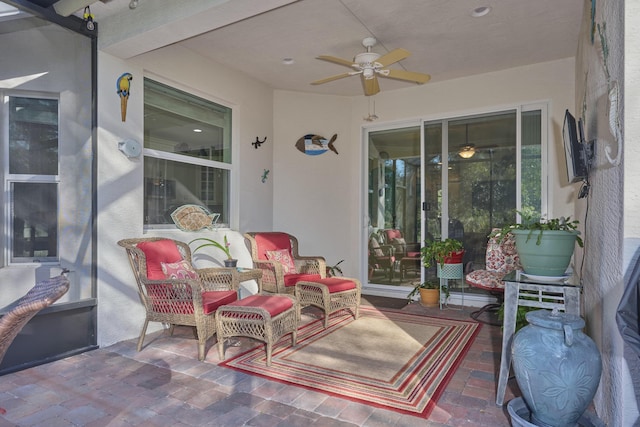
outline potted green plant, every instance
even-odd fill
[[[226,234],[223,239],[223,244],[220,243],[212,239],[206,238],[198,238],[193,240],[189,242],[189,246],[193,243],[198,241],[202,241],[206,242],[197,247],[192,251],[195,253],[200,249],[206,247],[210,247],[212,246],[221,250],[225,253],[226,257],[224,261],[225,267],[235,267],[237,263],[237,260],[232,258],[230,251],[230,246],[232,245],[228,241]]]
[[[564,275],[573,254],[576,242],[582,248],[584,244],[577,229],[579,221],[563,217],[548,219],[535,218],[531,215],[520,213],[522,218],[520,223],[508,225],[491,233],[489,237],[498,237],[500,242],[510,234],[514,236],[517,252],[525,273],[542,276],[560,276]]]
[[[431,279],[424,282],[416,284],[411,292],[407,296],[409,300],[412,300],[414,296],[420,294],[420,300],[422,305],[429,307],[438,306],[440,295],[440,282],[436,279]],[[448,288],[446,286],[442,288],[448,298],[449,295]]]
[[[421,253],[423,265],[427,268],[431,267],[434,261],[442,267],[446,263],[458,264],[462,262],[462,257],[464,253],[463,245],[461,241],[450,238],[442,240],[427,241],[421,249]]]

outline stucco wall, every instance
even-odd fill
[[[194,238],[196,234],[173,230],[146,232],[143,227],[143,158],[128,159],[116,149],[118,141],[129,138],[143,142],[143,77],[148,76],[187,91],[233,108],[233,162],[237,165],[236,184],[231,190],[234,204],[231,229],[245,231],[249,228],[260,230],[271,229],[273,186],[271,177],[263,184],[261,180],[264,169],[271,169],[274,139],[272,130],[273,116],[272,91],[263,84],[234,71],[230,71],[185,49],[172,46],[126,61],[104,53],[99,54],[98,96],[100,113],[98,135],[98,238],[101,243],[98,254],[99,346],[138,336],[145,315],[138,299],[136,286],[124,250],[116,244],[119,239],[160,235],[188,242]],[[251,266],[251,260],[243,238],[238,231],[197,232],[198,237],[208,236],[220,241],[224,232],[229,235],[232,253],[241,266]],[[115,89],[116,79],[125,71],[134,74],[125,123],[120,117],[120,101]],[[215,265],[225,257],[220,251],[206,251],[194,257],[196,266]],[[257,151],[251,144],[257,136],[262,140],[266,135],[267,141]],[[246,292],[255,291],[255,282],[246,283]],[[160,325],[151,323],[149,331],[157,330]]]
[[[603,373],[595,401],[598,414],[608,425],[625,426],[635,425],[637,417],[637,409],[622,356],[622,341],[615,322],[615,315],[623,287],[623,271],[622,267],[623,251],[623,203],[627,191],[623,186],[623,167],[615,158],[622,148],[616,141],[616,132],[609,127],[609,117],[618,118],[621,130],[624,126],[623,109],[623,96],[626,85],[624,81],[624,41],[623,4],[619,2],[597,2],[593,28],[590,8],[585,8],[581,30],[576,66],[576,92],[575,107],[585,123],[585,135],[588,140],[596,139],[595,163],[590,177],[591,185],[590,197],[579,201],[576,205],[576,217],[585,222],[584,233],[585,249],[577,253],[585,258],[582,270],[583,296],[583,316],[587,322],[587,332],[596,342],[603,358]],[[618,107],[610,104],[610,94],[615,94],[616,86],[619,99]]]

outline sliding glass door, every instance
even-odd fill
[[[418,127],[372,131],[368,133],[369,152],[368,167],[368,263],[369,283],[397,286],[407,286],[436,272],[422,271],[419,256],[420,243],[426,239],[456,238],[462,241],[466,250],[464,261],[466,271],[483,268],[488,234],[493,229],[514,221],[521,210],[538,216],[542,210],[545,184],[543,169],[543,154],[546,113],[544,105],[533,108],[517,108],[485,114],[424,122],[422,128]]]

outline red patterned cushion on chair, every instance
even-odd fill
[[[258,254],[258,259],[267,260],[267,251],[273,251],[281,249],[287,249],[291,254],[291,243],[288,234],[279,232],[265,232],[263,233],[256,233],[254,237],[256,242]]]
[[[278,249],[280,250],[266,251],[266,255],[268,260],[275,261],[281,264],[283,268],[283,272],[285,275],[290,274],[295,274],[297,271],[293,260],[291,255],[290,250],[286,249]]]
[[[175,279],[198,279],[197,272],[193,268],[190,263],[186,260],[182,260],[175,263],[169,263],[161,262],[161,267],[164,274],[166,278]]]
[[[514,239],[512,235],[508,235],[502,242],[498,242],[499,238],[495,237],[490,238],[487,245],[486,260],[486,270],[504,274],[508,273],[518,268],[519,268],[519,261]]]
[[[161,263],[175,263],[182,260],[182,256],[179,251],[174,241],[168,239],[155,241],[142,242],[137,245],[137,247],[144,252],[147,266],[147,278],[153,280],[158,280],[165,279],[166,276],[162,269]]]
[[[467,274],[465,278],[468,283],[472,286],[490,291],[497,291],[504,290],[504,283],[501,279],[505,276],[500,273],[483,270],[475,270],[468,274]]]

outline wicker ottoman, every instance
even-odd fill
[[[359,311],[361,292],[361,284],[359,280],[353,278],[337,277],[318,279],[311,281],[301,281],[297,283],[295,293],[301,306],[312,305],[323,309],[325,313],[324,323],[324,327],[327,327],[330,314],[345,308],[351,308],[354,318],[357,319],[359,315]]]
[[[300,318],[300,307],[295,297],[290,295],[279,294],[277,295],[253,295],[220,307],[216,312],[216,321],[218,348],[220,359],[224,361],[224,343],[227,338],[238,336],[243,336],[253,338],[266,343],[267,366],[271,366],[272,347],[280,338],[288,333],[292,334],[292,345],[296,346],[297,336],[297,330]]]

